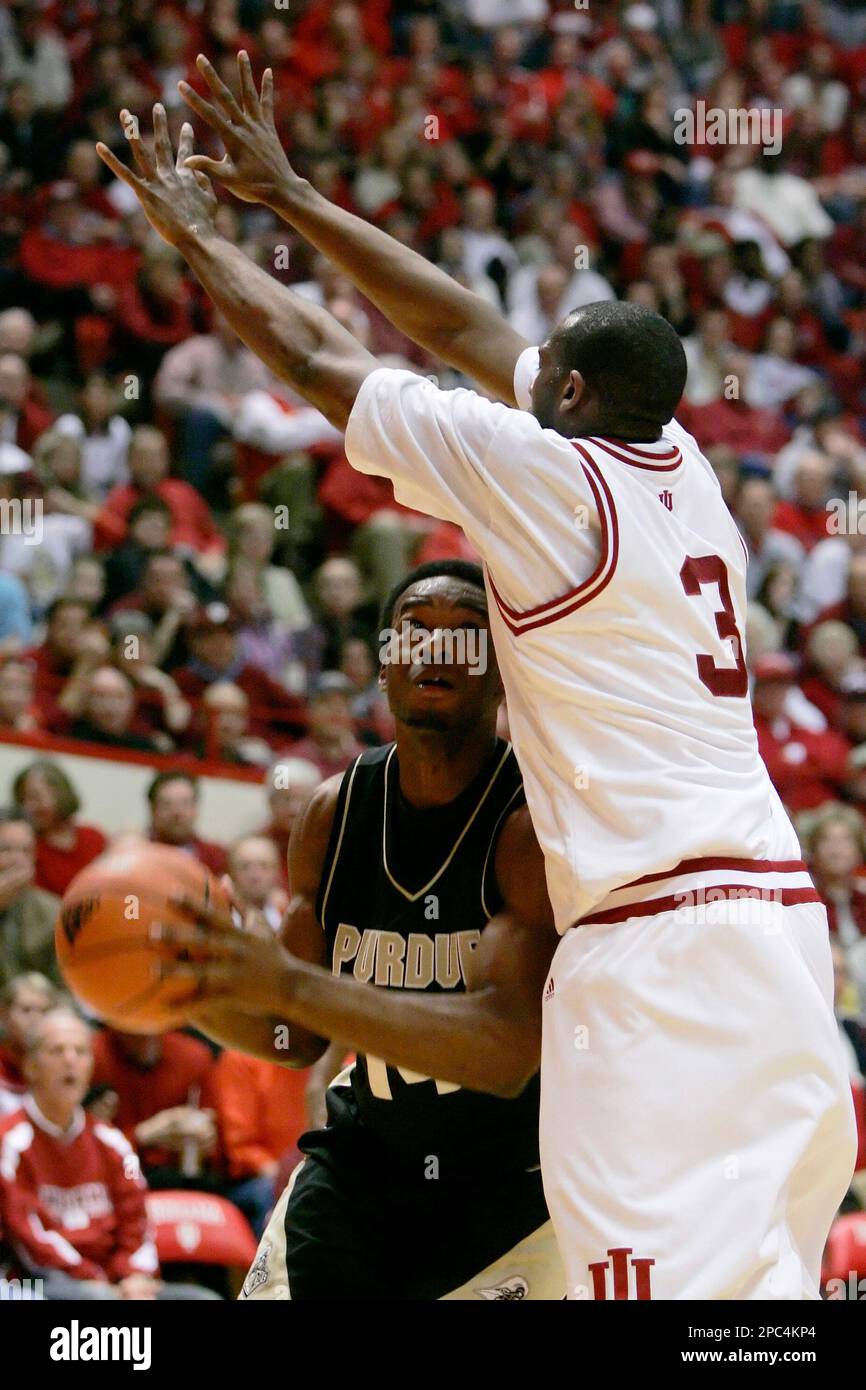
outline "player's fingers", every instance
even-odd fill
[[[97,142],[96,147],[97,153],[102,160],[115,176],[140,195],[145,191],[145,184],[136,174],[120,161],[114,153],[103,142]]]
[[[231,162],[227,156],[218,161],[203,155],[192,155],[184,161],[185,168],[193,172],[196,176],[202,187],[210,187],[210,177],[220,179],[231,167]],[[204,177],[205,183],[200,183]]]
[[[274,87],[273,72],[271,68],[267,68],[263,74],[260,101],[260,108],[264,119],[270,124],[274,124]]]
[[[189,122],[184,122],[181,127],[178,143],[175,166],[178,173],[182,172],[186,164],[186,160],[193,155],[194,143],[194,136],[192,127]]]
[[[169,900],[173,907],[186,914],[196,921],[205,923],[209,929],[229,933],[235,932],[230,911],[220,904],[193,897],[191,894],[181,892],[170,895]]]
[[[199,54],[196,63],[197,69],[205,80],[210,90],[222,111],[232,120],[243,123],[243,113],[234,96],[230,90],[220,77],[204,54]]]
[[[260,114],[260,108],[259,99],[253,76],[252,65],[248,54],[245,50],[241,50],[238,55],[238,68],[240,87],[245,112],[256,119]]]
[[[165,174],[174,168],[174,160],[169,131],[167,115],[163,104],[157,103],[153,109],[154,139],[154,151],[157,171],[161,174]]]
[[[231,123],[221,111],[201,96],[187,82],[182,80],[178,84],[178,89],[186,104],[208,125],[225,138],[231,131]]]
[[[141,138],[138,120],[126,109],[120,111],[120,121],[125,137],[128,141],[134,161],[139,172],[145,179],[152,177],[154,171],[153,160],[150,152],[145,146]]]

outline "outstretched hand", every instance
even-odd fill
[[[240,1012],[269,1016],[279,1013],[291,994],[293,957],[284,949],[275,934],[254,934],[235,926],[230,913],[220,905],[181,895],[173,900],[173,905],[187,920],[182,923],[154,923],[150,931],[151,948],[159,958],[154,971],[158,978],[192,986],[187,1014],[193,1020],[198,1013],[206,1013],[216,1004],[230,1004]]]
[[[180,248],[191,238],[213,230],[217,201],[210,183],[205,174],[186,168],[186,162],[193,152],[193,133],[191,125],[185,123],[181,130],[176,161],[173,153],[165,109],[160,103],[153,107],[154,136],[152,148],[146,147],[139,136],[136,119],[125,109],[120,114],[121,123],[131,147],[137,173],[123,164],[107,146],[101,142],[96,145],[97,154],[115,175],[135,192],[149,222],[164,240]]]
[[[264,71],[260,92],[256,89],[249,55],[243,49],[238,55],[240,105],[204,55],[198,55],[197,66],[214,99],[210,103],[183,80],[177,86],[189,107],[221,137],[226,153],[220,161],[196,154],[186,160],[187,168],[218,180],[239,199],[247,202],[269,204],[286,181],[296,178],[280,143],[275,124],[273,74],[270,68]]]

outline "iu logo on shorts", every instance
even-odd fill
[[[608,1259],[589,1264],[593,1285],[593,1297],[595,1301],[608,1301],[608,1274],[612,1269],[612,1300],[647,1300],[652,1299],[650,1269],[656,1260],[648,1258],[632,1258],[632,1250],[625,1248],[608,1249]],[[634,1273],[632,1293],[632,1280],[629,1276]]]
[[[672,511],[673,498],[670,490],[666,489],[658,493],[659,499],[666,508],[670,511]]]

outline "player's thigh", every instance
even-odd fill
[[[775,905],[763,913],[742,904],[718,904],[716,911],[695,920],[677,913],[569,932],[556,952],[551,970],[555,988],[543,1007],[541,1144],[546,1193],[566,1264],[571,1297],[809,1297],[816,1280],[815,1232],[827,1225],[846,1186],[851,1108],[822,977],[821,920],[803,909]],[[819,1193],[800,1202],[798,1194],[805,1161],[821,1151]]]
[[[343,1177],[313,1155],[299,1164],[275,1207],[242,1290],[240,1299],[305,1301],[319,1299],[387,1297],[392,1294],[387,1269],[378,1258],[379,1246],[370,1223],[365,1218],[365,1207],[348,1173]]]
[[[451,1292],[441,1296],[443,1301],[515,1301],[522,1300],[539,1301],[560,1300],[564,1298],[566,1287],[565,1274],[552,1223],[547,1221],[506,1253],[482,1269],[473,1277]]]

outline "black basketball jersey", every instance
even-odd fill
[[[332,971],[388,989],[439,992],[464,990],[469,960],[487,923],[504,906],[495,878],[495,847],[503,822],[524,800],[520,771],[510,745],[500,740],[488,765],[455,800],[443,807],[410,807],[400,792],[396,745],[364,752],[343,776],[317,902]],[[358,1055],[347,1086],[331,1086],[328,1096],[330,1126],[360,1129],[394,1160],[416,1166],[435,1161],[442,1180],[482,1171],[481,1163],[494,1163],[498,1171],[512,1167],[524,1170],[538,1164],[538,1076],[514,1099],[497,1098],[385,1064],[380,1058]]]

